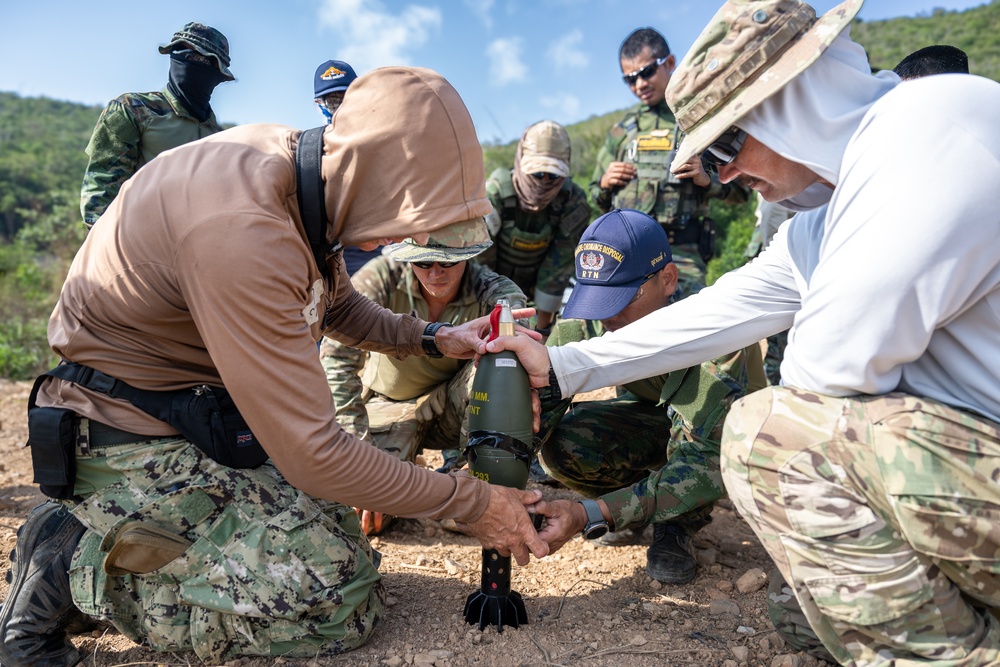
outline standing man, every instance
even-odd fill
[[[638,210],[657,219],[667,233],[679,272],[678,299],[695,293],[706,285],[706,263],[714,254],[714,225],[709,212],[709,199],[718,199],[730,204],[742,204],[748,200],[748,189],[742,184],[721,184],[716,171],[695,155],[674,175],[668,170],[680,135],[673,113],[665,101],[665,92],[675,66],[675,60],[664,37],[653,28],[639,28],[626,37],[619,50],[619,60],[624,82],[640,101],[611,130],[599,153],[590,188],[592,200],[605,213],[613,208]]]
[[[719,164],[720,179],[745,181],[769,200],[821,208],[794,216],[758,258],[693,296],[605,337],[550,349],[519,336],[492,341],[482,349],[516,348],[537,387],[550,383],[567,394],[674,369],[791,327],[780,387],[770,387],[737,401],[727,417],[722,445],[722,472],[729,496],[759,537],[794,594],[805,621],[836,662],[850,666],[975,666],[1000,663],[1000,486],[1000,370],[1000,250],[995,237],[1000,222],[995,193],[1000,177],[1000,83],[970,75],[929,76],[901,85],[894,72],[871,73],[863,50],[847,32],[862,3],[848,0],[821,16],[798,0],[730,0],[723,5],[680,66],[667,94],[686,136],[674,168],[700,153]],[[936,133],[934,151],[912,139],[931,126]],[[926,191],[927,173],[939,175],[945,198]]]
[[[499,168],[490,175],[486,187],[494,211],[487,219],[494,246],[479,259],[500,274],[511,277],[532,301],[537,313],[536,329],[546,336],[561,307],[564,292],[573,276],[573,249],[590,219],[590,211],[585,192],[570,179],[571,141],[565,129],[553,121],[543,120],[526,129],[516,149],[513,169]]]
[[[352,66],[344,61],[336,60],[329,60],[319,65],[314,75],[314,102],[328,124],[333,122],[333,116],[342,104],[347,90],[357,76]],[[343,257],[348,275],[351,276],[367,262],[381,254],[381,245],[367,251],[354,246],[344,248]]]
[[[930,75],[953,73],[969,74],[968,56],[963,50],[953,46],[940,44],[925,47],[914,52],[903,58],[892,70],[904,81]]]
[[[377,568],[379,559],[362,532],[353,506],[409,517],[451,518],[466,525],[485,545],[522,562],[547,553],[524,508],[541,494],[491,485],[466,474],[442,475],[399,460],[341,430],[315,345],[322,335],[398,358],[424,355],[469,358],[485,319],[461,327],[393,313],[355,292],[341,264],[340,246],[433,238],[456,252],[490,241],[482,216],[488,213],[482,153],[469,112],[452,85],[430,69],[381,68],[357,80],[333,124],[317,135],[275,125],[248,124],[162,154],[129,180],[75,257],[49,325],[49,342],[64,363],[39,380],[30,400],[29,437],[37,479],[47,493],[62,500],[37,507],[19,531],[8,594],[0,614],[0,662],[6,667],[71,667],[80,659],[65,630],[79,612],[106,620],[131,639],[162,651],[192,650],[206,663],[219,664],[243,655],[323,656],[344,652],[365,642],[384,613],[384,591]],[[166,411],[146,411],[167,401]]]
[[[475,365],[466,359],[412,355],[403,359],[346,345],[324,337],[320,355],[336,405],[338,422],[345,430],[404,461],[413,461],[424,447],[455,452],[456,459],[468,436],[467,411]],[[520,289],[508,278],[470,260],[486,250],[488,242],[461,249],[448,248],[431,235],[426,245],[415,244],[412,239],[387,247],[382,256],[367,263],[351,279],[356,291],[395,313],[409,314],[428,321],[461,324],[489,314],[498,300],[505,299],[515,308],[524,308],[527,299]],[[362,528],[367,535],[379,534],[389,522],[381,512],[359,510]]]
[[[352,66],[344,61],[334,60],[328,60],[318,66],[314,75],[314,102],[328,124],[332,122],[333,116],[339,108],[343,102],[346,91],[357,76]]]
[[[113,100],[106,106],[98,120],[86,151],[90,158],[81,189],[81,211],[87,228],[92,227],[116,197],[124,182],[133,176],[137,170],[164,151],[222,131],[210,104],[212,94],[217,84],[234,79],[230,66],[229,42],[216,28],[192,22],[175,32],[170,42],[158,48],[161,54],[171,54],[167,86],[160,92],[126,93]]]
[[[692,536],[711,521],[712,506],[725,494],[718,462],[724,416],[733,402],[747,393],[749,357],[741,350],[703,364],[623,384],[616,399],[580,402],[568,412],[573,396],[543,401],[540,457],[554,479],[596,501],[553,501],[552,506],[565,514],[566,520],[557,522],[562,532],[548,539],[554,549],[584,529],[590,516],[601,517],[607,512],[613,530],[596,541],[608,546],[638,543],[645,526],[653,524],[653,541],[647,552],[646,573],[663,583],[682,584],[694,579],[698,567],[692,549]],[[561,345],[615,331],[673,302],[678,276],[665,231],[653,218],[633,210],[615,210],[599,218],[587,228],[576,250],[576,284],[563,313],[568,318],[557,323],[546,345]]]

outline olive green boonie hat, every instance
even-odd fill
[[[851,22],[862,6],[864,0],[847,0],[817,19],[813,7],[798,0],[728,0],[702,32],[673,74],[666,90],[666,100],[685,136],[670,168],[676,168],[705,149],[749,112],[810,66]]]
[[[412,238],[408,238],[399,243],[391,244],[383,249],[382,254],[394,260],[402,262],[456,262],[472,259],[493,245],[483,216],[472,219],[452,224],[430,233],[429,239],[425,245],[418,244]]]
[[[220,72],[230,81],[236,79],[229,68],[230,62],[229,42],[223,34],[216,29],[197,22],[189,22],[180,30],[174,33],[169,43],[158,48],[159,52],[163,55],[189,47],[206,57],[214,60]]]

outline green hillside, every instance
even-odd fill
[[[963,49],[969,56],[970,72],[1000,82],[1000,1],[994,0],[989,3],[961,12],[937,9],[931,15],[912,18],[900,18],[869,22],[855,21],[851,29],[851,37],[866,48],[872,67],[879,69],[891,69],[905,56],[922,47],[935,44],[948,44]]]
[[[13,93],[0,92],[0,377],[23,379],[38,373],[52,363],[45,339],[45,325],[68,264],[85,235],[79,212],[79,189],[86,163],[84,150],[101,108],[42,98],[23,98]],[[1000,82],[1000,0],[962,12],[937,10],[928,16],[855,23],[851,35],[867,48],[873,67],[890,68],[909,52],[930,44],[945,43],[963,48],[969,55],[972,72]],[[753,227],[752,204],[741,207],[712,206],[718,225],[716,258],[709,265],[709,281],[742,263],[742,253]],[[586,190],[597,156],[609,128],[621,117],[623,108],[567,126],[573,145],[572,178]],[[484,145],[485,171],[511,166],[516,142]]]

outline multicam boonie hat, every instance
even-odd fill
[[[702,32],[672,76],[666,91],[666,99],[685,135],[670,168],[679,167],[694,155],[699,154],[754,108],[811,65],[852,21],[862,6],[864,0],[847,0],[817,19],[814,8],[798,0],[728,0]]]
[[[526,131],[521,141],[521,148],[520,171],[525,174],[540,173],[550,173],[560,177],[566,177],[570,175],[569,165],[571,152],[571,143],[567,132],[561,125],[549,120],[543,120],[529,127]]]
[[[355,70],[347,62],[336,60],[328,60],[317,68],[314,78],[314,98],[318,99],[330,93],[346,90],[357,77]]]
[[[480,254],[492,245],[484,218],[479,217],[456,223],[431,232],[427,244],[421,245],[409,237],[399,243],[391,244],[383,249],[382,254],[400,262],[434,261],[441,262],[457,262],[467,260]]]
[[[214,59],[221,73],[229,80],[235,80],[234,76],[228,67],[230,63],[229,44],[227,38],[219,31],[209,26],[195,22],[189,22],[180,30],[174,33],[169,43],[158,48],[160,54],[166,54],[189,47],[206,57]]]

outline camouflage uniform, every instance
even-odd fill
[[[369,354],[325,337],[321,346],[321,358],[336,405],[338,422],[346,430],[405,460],[413,460],[419,450],[425,446],[437,449],[458,448],[467,430],[464,426],[474,366],[467,360],[421,356],[400,360],[378,353]],[[426,320],[429,316],[428,305],[421,295],[419,282],[409,263],[379,257],[367,263],[351,278],[355,288],[369,299],[397,313],[411,313]],[[490,313],[498,299],[507,299],[515,308],[525,306],[525,296],[511,280],[470,261],[463,276],[459,294],[443,311],[440,320],[460,324]]]
[[[709,199],[716,198],[730,204],[741,204],[748,201],[749,191],[736,183],[722,184],[714,168],[705,168],[712,181],[707,190],[697,187],[687,179],[673,183],[668,170],[675,146],[675,118],[664,101],[652,109],[641,103],[630,110],[611,130],[599,153],[590,188],[591,198],[604,213],[616,207],[638,210],[657,219],[667,232],[675,262],[679,268],[678,298],[695,293],[706,285],[706,260],[711,257],[714,240],[714,225],[709,216]],[[600,188],[600,180],[612,162],[627,162],[637,165],[638,177],[617,191]]]
[[[495,245],[475,259],[502,275],[509,276],[526,294],[537,302],[541,292],[555,300],[556,308],[540,307],[556,313],[563,294],[574,274],[574,252],[579,239],[590,220],[591,211],[584,190],[567,178],[562,189],[545,210],[535,213],[520,209],[512,179],[512,170],[501,168],[492,173],[486,183],[486,190],[498,219],[493,218],[490,232]]]
[[[377,568],[379,557],[361,531],[358,516],[351,507],[315,498],[293,488],[269,462],[254,470],[221,467],[186,440],[168,437],[85,452],[77,450],[77,491],[85,500],[69,508],[88,528],[74,554],[69,577],[74,602],[85,614],[109,620],[128,638],[159,651],[193,650],[207,664],[219,664],[240,655],[313,657],[340,653],[364,644],[383,614],[384,591]],[[152,566],[114,569],[130,559],[113,557],[125,528],[137,524],[155,531],[170,525],[176,532],[169,541],[152,542],[143,561],[156,560]],[[161,547],[177,552],[156,558]]]
[[[1000,625],[994,615],[1000,604],[1000,533],[997,529],[997,478],[1000,473],[1000,425],[975,414],[904,393],[836,398],[792,388],[775,386],[739,400],[727,419],[723,439],[723,474],[729,495],[762,541],[796,597],[804,619],[837,661],[845,665],[930,664],[942,667],[996,664],[1000,659]],[[778,629],[803,628],[788,613],[790,601],[775,599],[770,606],[784,606],[790,622]]]
[[[696,530],[707,522],[713,503],[725,494],[719,468],[719,448],[724,416],[732,403],[746,393],[748,379],[745,356],[742,351],[703,364],[623,385],[616,399],[575,403],[571,409],[572,396],[556,402],[543,396],[541,460],[554,478],[590,497],[600,496],[609,506],[616,531],[657,522],[676,521]],[[604,329],[598,321],[564,320],[556,325],[546,345],[554,346],[602,335]]]
[[[164,151],[218,132],[222,131],[213,111],[203,123],[192,117],[180,101],[167,87],[160,92],[138,93],[126,93],[111,101],[100,116],[86,150],[90,160],[84,176],[81,192],[81,210],[85,224],[91,228],[117,195],[123,183],[145,164]]]

